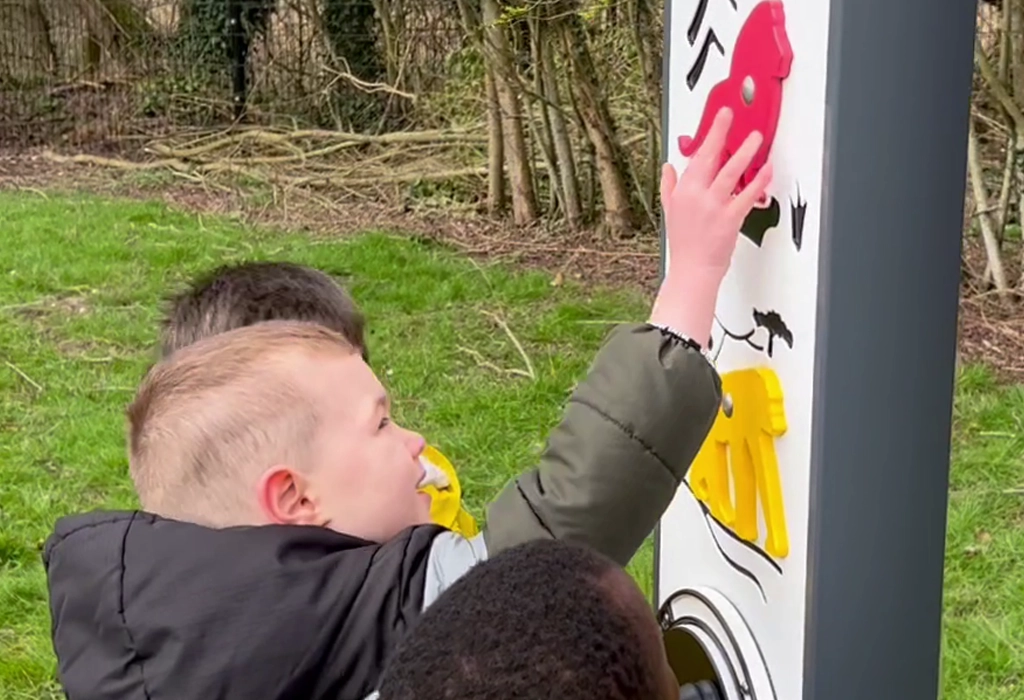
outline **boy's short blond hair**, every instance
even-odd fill
[[[303,354],[351,355],[359,351],[341,335],[316,324],[290,321],[269,321],[215,335],[180,350],[149,369],[128,409],[130,474],[143,508],[162,516],[217,527],[252,524],[257,520],[255,484],[261,473],[276,463],[299,467],[308,461],[306,452],[318,426],[317,407],[286,369],[287,361]]]

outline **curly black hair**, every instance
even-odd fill
[[[645,644],[636,616],[618,598],[626,585],[635,586],[614,562],[593,551],[557,541],[537,541],[511,549],[479,565],[454,584],[422,616],[396,650],[382,677],[379,700],[507,700],[511,698],[557,698],[561,700],[654,700],[664,696],[664,686],[659,692],[658,669],[650,644]],[[641,596],[638,588],[627,594]]]
[[[166,315],[161,325],[161,352],[164,358],[177,350],[210,336],[269,320],[306,321],[319,324],[342,335],[368,360],[364,334],[364,318],[347,292],[327,273],[309,267],[287,262],[251,262],[219,267],[198,278],[186,289],[168,299]]]

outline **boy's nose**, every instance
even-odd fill
[[[409,441],[409,445],[411,453],[414,458],[418,458],[424,450],[426,445],[425,438],[421,435],[412,431],[408,431]]]

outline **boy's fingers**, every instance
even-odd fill
[[[766,163],[758,172],[750,183],[738,194],[733,199],[730,205],[734,212],[740,219],[744,219],[754,207],[765,193],[772,180],[773,170],[771,163]]]
[[[740,147],[722,168],[715,179],[712,188],[718,196],[725,198],[730,196],[735,190],[740,178],[749,166],[761,145],[763,141],[762,135],[758,132],[751,132]]]
[[[675,188],[678,178],[675,168],[669,163],[665,163],[662,168],[660,192],[661,196],[661,200],[663,208],[667,208],[668,203]]]
[[[705,140],[699,150],[694,154],[689,170],[697,177],[702,184],[709,185],[716,175],[721,165],[721,155],[729,129],[732,123],[733,113],[729,108],[723,108],[716,114]]]

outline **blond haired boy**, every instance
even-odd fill
[[[446,587],[481,559],[533,539],[556,539],[588,545],[623,565],[633,556],[667,508],[716,417],[721,399],[721,381],[700,347],[710,333],[717,293],[732,256],[741,223],[769,184],[770,167],[736,197],[732,191],[760,143],[756,135],[723,165],[721,155],[732,114],[724,111],[681,178],[667,165],[661,183],[672,262],[647,323],[625,324],[612,332],[574,393],[537,466],[510,482],[490,505],[484,532],[469,539],[430,522],[430,498],[421,492],[423,438],[391,421],[386,394],[356,348],[335,332],[304,322],[272,321],[213,335],[172,353],[148,373],[130,410],[130,469],[144,510],[90,513],[62,518],[44,548],[59,677],[69,700],[181,699],[360,700],[376,689],[382,669],[400,639]]]

